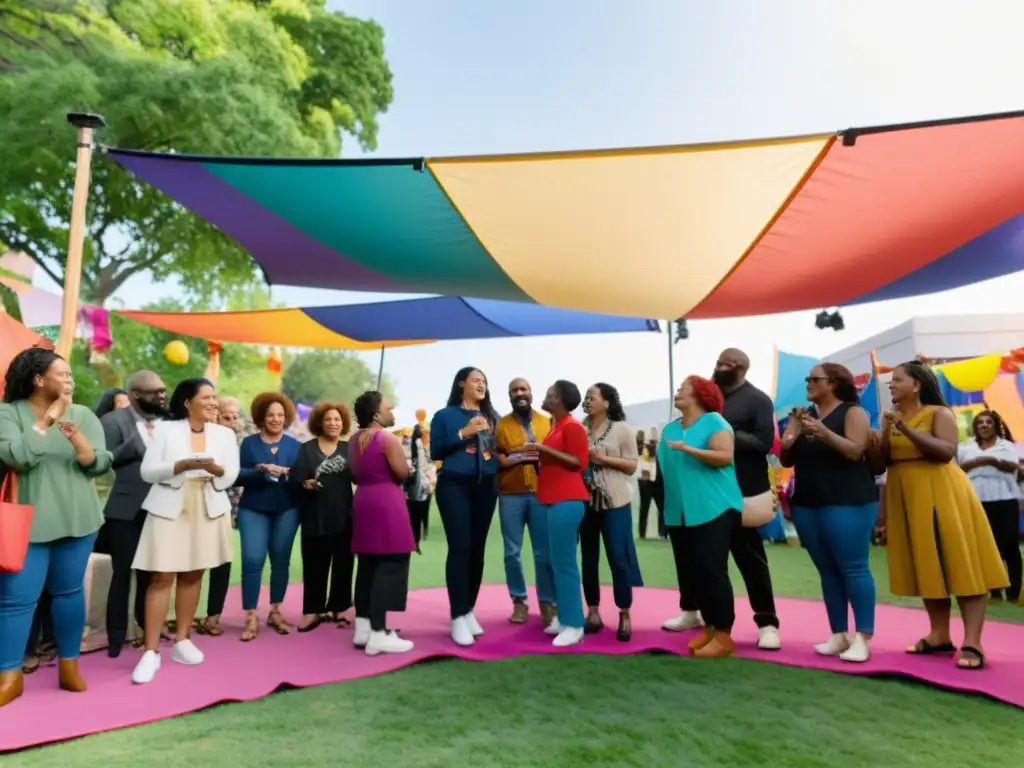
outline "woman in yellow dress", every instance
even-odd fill
[[[906,651],[913,654],[956,654],[950,635],[951,597],[956,597],[964,625],[964,642],[959,651],[958,668],[982,669],[985,661],[981,638],[989,591],[1008,586],[1008,579],[984,511],[967,476],[955,462],[959,434],[956,419],[943,400],[935,374],[920,362],[907,362],[894,369],[890,388],[894,408],[883,415],[883,427],[873,448],[889,467],[885,492],[890,590],[894,595],[922,598],[931,623],[929,633]]]

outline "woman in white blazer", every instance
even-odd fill
[[[145,632],[145,652],[133,671],[133,683],[149,683],[160,669],[159,634],[167,614],[172,586],[177,580],[175,603],[176,630],[171,659],[181,664],[198,665],[205,657],[188,637],[199,601],[203,572],[232,560],[231,500],[228,493],[239,473],[239,455],[234,432],[216,423],[218,414],[217,399],[213,383],[201,378],[182,381],[175,390],[169,403],[170,419],[157,424],[152,443],[146,452],[140,469],[143,480],[152,486],[142,507],[148,512],[132,568],[151,573],[146,599]]]

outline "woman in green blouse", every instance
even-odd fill
[[[0,708],[23,693],[22,659],[36,606],[45,585],[52,598],[52,616],[59,659],[59,687],[79,693],[87,690],[77,663],[86,615],[83,585],[87,562],[103,517],[93,479],[108,471],[111,461],[99,420],[87,407],[71,404],[72,378],[67,362],[52,351],[32,347],[15,357],[6,373],[3,402],[0,406],[0,466],[17,473],[19,501],[35,508],[29,546],[22,570],[16,573],[0,573]]]

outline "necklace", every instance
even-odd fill
[[[205,431],[205,427],[204,427],[197,429],[193,427],[190,424],[190,430],[192,434],[203,434]]]

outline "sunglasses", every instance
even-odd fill
[[[809,376],[805,378],[805,383],[820,382],[826,382],[830,380],[827,376]]]

